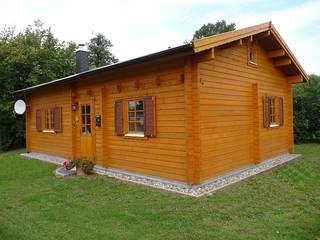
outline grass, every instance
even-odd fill
[[[296,152],[304,154],[303,159],[291,163],[287,165],[247,180],[240,182],[210,196],[197,199],[121,182],[117,180],[104,177],[69,179],[59,179],[53,176],[55,165],[35,160],[26,160],[16,152],[12,152],[0,154],[0,239],[26,240],[31,239],[104,239],[215,239],[315,239],[320,236],[320,145],[310,144],[296,146]]]

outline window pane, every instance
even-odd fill
[[[144,130],[144,125],[143,121],[141,122],[137,122],[137,130],[135,131],[143,132]]]
[[[86,133],[91,133],[91,125],[86,125]]]
[[[135,131],[135,122],[129,122],[129,131]]]
[[[275,109],[275,99],[276,98],[272,97],[270,99],[270,119],[271,123],[275,123],[276,119],[274,118],[276,117],[275,114],[276,114]]]
[[[85,133],[86,129],[84,125],[81,127],[81,132],[84,133]]]
[[[135,109],[135,101],[129,101],[129,111],[134,111]]]
[[[90,114],[90,105],[86,105],[86,114]]]
[[[91,124],[91,115],[86,115],[86,122],[87,124]]]
[[[85,115],[80,116],[82,117],[82,122],[80,123],[85,124]]]
[[[136,110],[143,110],[143,101],[137,101]]]
[[[253,61],[253,56],[252,49],[250,49],[249,58],[249,59],[252,63],[254,60]]]
[[[135,121],[135,113],[133,112],[129,112],[129,121]]]
[[[81,114],[84,114],[85,112],[85,106],[83,105],[81,105]]]
[[[137,121],[142,122],[143,122],[144,118],[144,112],[137,112],[136,119]]]

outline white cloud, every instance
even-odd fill
[[[93,0],[89,1],[81,0],[76,1],[68,0],[1,0],[0,5],[0,24],[15,25],[20,29],[31,23],[38,18],[48,26],[51,26],[53,31],[59,39],[68,41],[73,40],[79,43],[87,42],[94,32],[102,32],[115,44],[112,50],[119,59],[123,60],[136,57],[182,44],[184,40],[190,40],[194,31],[203,24],[221,19],[236,22],[238,27],[242,27],[272,20],[279,31],[307,71],[319,73],[320,48],[315,48],[320,40],[319,31],[313,30],[316,22],[320,23],[320,1],[309,1],[281,10],[262,10],[261,5],[265,6],[265,1],[253,0],[232,0],[228,1],[214,0],[167,0],[157,1],[143,0],[129,1],[125,0],[107,1]],[[311,31],[313,35],[309,36]]]

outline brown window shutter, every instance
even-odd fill
[[[269,128],[270,124],[270,98],[269,96],[265,96],[263,97],[264,109],[264,126],[265,128]]]
[[[145,136],[150,137],[155,137],[156,133],[155,120],[155,97],[151,96],[148,96],[144,98],[144,109],[145,113],[144,120],[144,132]]]
[[[279,110],[280,118],[280,124],[278,125],[283,126],[284,122],[284,101],[283,97],[280,97],[279,100],[279,108],[280,112]]]
[[[54,107],[53,110],[53,119],[54,123],[52,124],[54,124],[53,129],[55,132],[60,132],[62,131],[61,116],[61,107]]]
[[[42,112],[39,108],[37,111],[36,109],[36,127],[37,131],[41,132],[42,130]]]
[[[116,135],[120,136],[123,135],[123,100],[115,100],[114,107],[114,117],[115,131]]]

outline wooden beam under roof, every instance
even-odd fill
[[[267,53],[267,56],[270,58],[274,58],[281,57],[285,55],[285,53],[284,49],[276,49],[278,50],[274,50]]]
[[[300,72],[304,78],[306,80],[310,79],[300,64],[291,51],[276,29],[275,28],[271,22],[271,32],[272,34],[280,44],[286,52],[286,53],[292,60],[292,61],[297,68]]]
[[[286,58],[277,60],[274,62],[276,67],[286,66],[291,64],[292,63],[291,60],[292,59]]]
[[[300,83],[303,82],[303,76],[301,75],[295,75],[297,76],[293,76],[287,77],[288,82],[292,84],[296,83]]]

